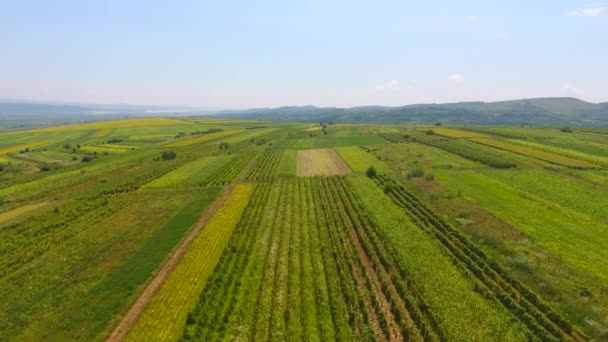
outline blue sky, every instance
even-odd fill
[[[335,1],[55,1],[0,0],[0,98],[105,103],[127,103],[227,107],[231,108],[311,104],[325,106],[388,105],[479,100],[485,101],[544,96],[572,96],[595,102],[608,101],[608,2],[566,1]]]

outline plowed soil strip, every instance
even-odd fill
[[[326,148],[321,149],[305,150],[298,150],[297,169],[297,176],[302,177],[329,175],[341,175],[350,174],[351,170],[346,163],[337,153],[334,149]]]
[[[158,272],[148,284],[145,289],[137,300],[108,337],[107,342],[114,342],[123,341],[130,330],[142,313],[148,303],[162,286],[169,275],[179,263],[192,242],[203,229],[216,211],[221,207],[235,186],[230,186],[223,191],[209,208],[206,209],[197,222],[195,226],[186,237],[178,246],[167,260],[158,271]]]

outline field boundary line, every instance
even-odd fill
[[[189,233],[180,243],[157,271],[150,282],[146,286],[135,302],[131,306],[127,313],[123,316],[110,335],[106,340],[108,342],[119,342],[124,340],[131,329],[143,312],[148,304],[163,285],[168,277],[179,263],[191,244],[207,224],[218,209],[222,206],[229,196],[235,186],[231,185],[224,190],[212,204],[205,210]]]

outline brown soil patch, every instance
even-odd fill
[[[195,226],[164,263],[129,310],[112,332],[106,341],[111,342],[123,341],[132,327],[140,316],[148,303],[162,286],[169,275],[179,263],[192,242],[198,235],[206,225],[213,215],[223,204],[228,197],[234,187],[230,186],[223,191],[210,207],[206,209],[197,222]]]

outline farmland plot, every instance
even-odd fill
[[[215,340],[228,338],[262,340],[392,340],[441,340],[443,335],[432,314],[425,309],[427,305],[407,276],[399,272],[392,255],[373,230],[373,223],[368,219],[346,183],[338,178],[279,179],[273,184],[265,183],[259,186],[235,231],[225,253],[201,295],[197,307],[189,314],[183,338],[187,340]]]
[[[343,175],[351,173],[351,170],[341,157],[337,154],[335,150],[327,148],[322,148],[324,149],[302,150],[298,151],[297,168],[297,175],[301,177],[305,177],[325,175]]]

